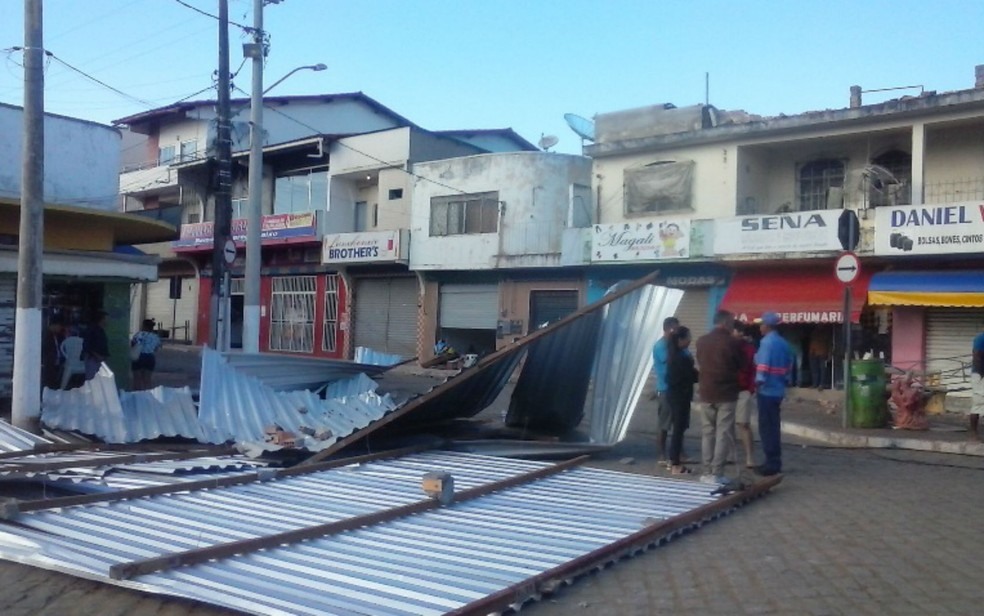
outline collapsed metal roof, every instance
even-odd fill
[[[551,584],[719,516],[773,486],[775,479],[745,493],[722,498],[708,495],[708,486],[694,482],[576,467],[578,460],[556,465],[447,452],[428,452],[329,469],[289,470],[268,480],[211,489],[170,487],[168,493],[142,496],[125,492],[20,504],[3,510],[15,523],[0,524],[0,557],[156,593],[192,598],[255,614],[419,615],[453,613],[486,614],[524,600]],[[432,471],[447,471],[454,478],[455,502],[443,507],[421,495],[421,476]]]

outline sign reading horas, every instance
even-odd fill
[[[984,202],[975,201],[933,205],[881,207],[876,209],[874,250],[876,255],[935,254],[975,253],[984,250]]]
[[[842,250],[842,245],[838,236],[840,220],[846,210],[820,210],[762,215],[742,216],[716,220],[714,234],[714,253],[718,255],[825,251]]]
[[[690,233],[690,219],[666,219],[658,221],[644,221],[603,225],[594,225],[592,233],[591,250],[591,262],[619,262],[646,261],[664,259],[681,259],[689,257]]]

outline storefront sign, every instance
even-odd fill
[[[287,243],[317,240],[317,217],[315,212],[300,214],[278,214],[262,216],[261,243]],[[185,224],[181,226],[180,239],[172,243],[172,247],[176,252],[208,250],[213,247],[214,222],[203,223]],[[232,223],[232,235],[237,245],[242,246],[246,242],[247,226],[247,219],[234,219]]]
[[[591,262],[621,262],[648,261],[664,259],[683,259],[689,257],[690,239],[690,219],[669,219],[668,220],[612,224],[604,225],[594,225],[592,235]]]
[[[812,311],[790,312],[778,312],[782,323],[787,324],[810,323],[843,323],[843,312],[839,310],[835,311]],[[740,313],[735,316],[739,321],[750,323],[761,318],[762,314],[756,313]]]
[[[770,253],[825,251],[843,249],[838,238],[838,222],[843,210],[820,210],[766,215],[743,216],[716,220],[713,241],[715,255]]]
[[[404,262],[408,260],[409,233],[406,229],[394,231],[364,232],[327,235],[323,239],[322,258],[322,264],[378,262]]]
[[[984,202],[973,201],[947,204],[910,206],[880,207],[875,210],[875,231],[874,250],[876,255],[937,254],[974,253],[984,251]]]

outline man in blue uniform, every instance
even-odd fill
[[[755,356],[758,411],[760,438],[766,461],[757,469],[762,476],[770,476],[780,473],[782,469],[780,419],[781,404],[792,375],[793,357],[789,344],[775,331],[782,319],[777,313],[767,312],[762,316],[761,325],[762,338],[759,349]]]

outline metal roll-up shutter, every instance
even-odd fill
[[[399,355],[408,358],[416,355],[417,342],[418,294],[416,278],[412,277],[402,277],[383,279],[356,279],[355,284],[354,335],[355,345],[370,348],[377,351]]]
[[[577,290],[532,290],[530,294],[530,332],[545,325],[556,322],[577,311],[579,294]]]
[[[927,324],[925,350],[927,373],[940,373],[940,384],[949,390],[948,397],[970,397],[970,382],[971,346],[974,337],[984,329],[984,309],[929,309],[926,314]]]
[[[14,341],[16,278],[0,277],[0,397],[8,398],[12,396],[13,358],[14,352]]]
[[[695,341],[710,330],[709,316],[710,292],[709,287],[683,288],[684,295],[674,315],[679,319],[681,325],[688,327],[691,331],[691,337]]]
[[[498,316],[498,286],[495,282],[491,284],[443,284],[440,288],[440,324],[441,328],[460,329],[479,329],[492,330],[496,329]]]

